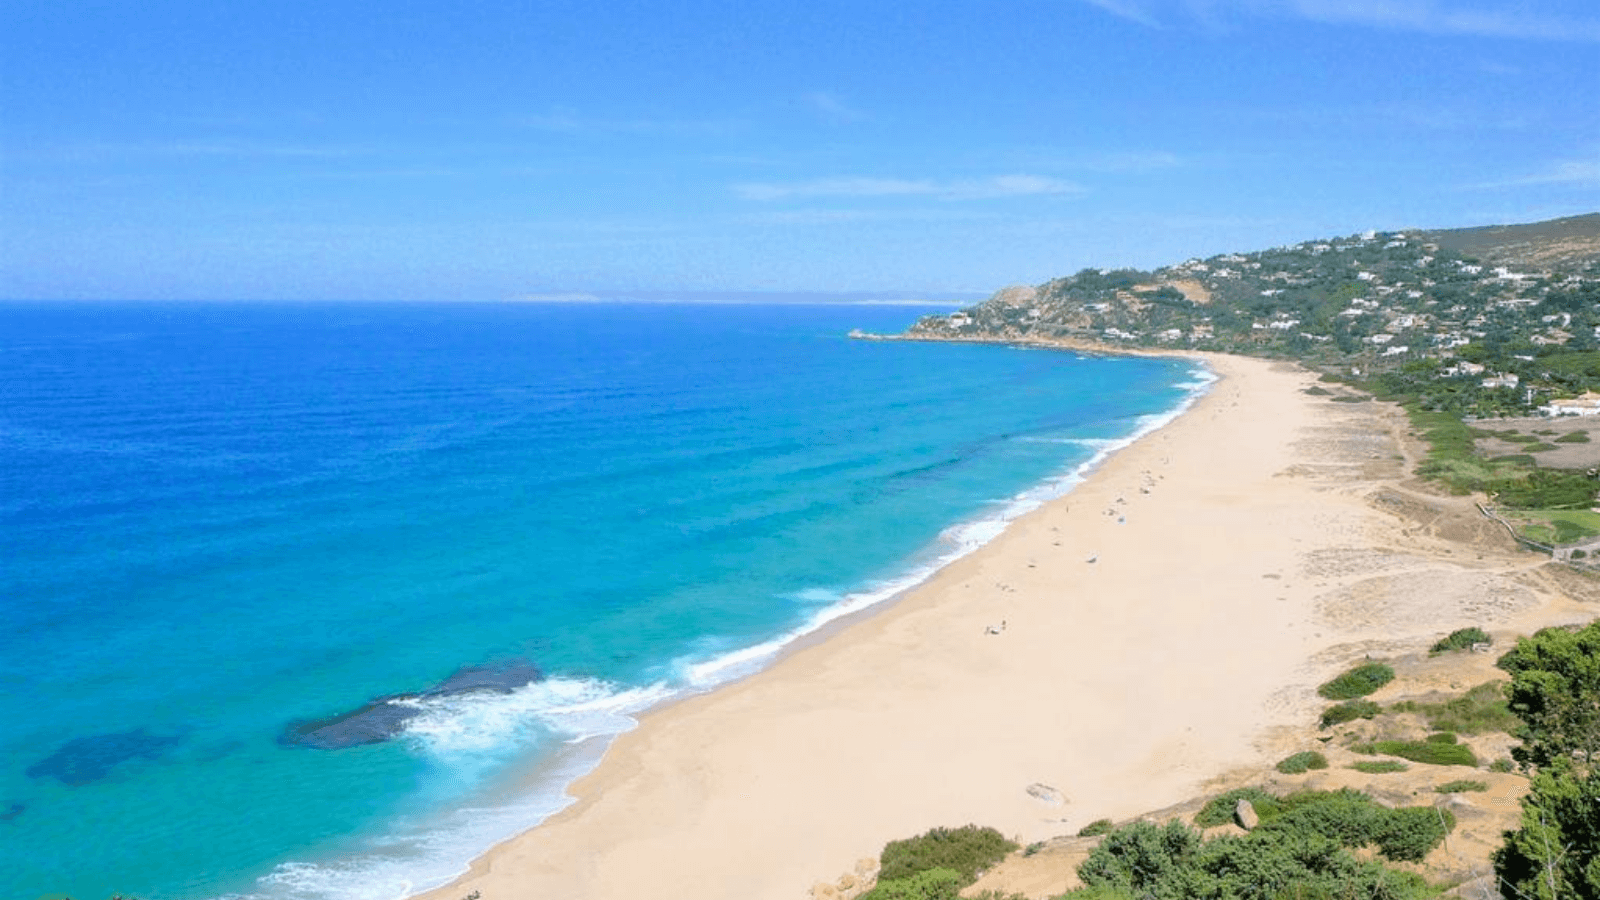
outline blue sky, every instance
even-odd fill
[[[1186,258],[1365,230],[1527,221],[1600,210],[1600,13],[1591,0],[1016,0],[928,2],[722,0],[478,3],[8,1],[0,6],[0,298],[505,299],[566,291],[691,290],[985,292],[1099,266],[1152,267]]]

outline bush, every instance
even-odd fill
[[[961,875],[956,871],[945,868],[933,868],[902,878],[886,880],[881,878],[871,890],[861,895],[857,900],[958,900],[960,889],[964,886]]]
[[[1103,835],[1109,833],[1114,827],[1112,821],[1107,818],[1102,818],[1086,825],[1076,833],[1078,837],[1087,837]]]
[[[1372,836],[1381,854],[1390,860],[1419,862],[1441,843],[1446,835],[1455,825],[1454,815],[1448,811],[1429,807],[1410,807],[1385,811]]]
[[[1360,761],[1350,764],[1349,768],[1369,774],[1381,774],[1403,772],[1409,769],[1408,765],[1401,762],[1389,760],[1379,760],[1377,761]]]
[[[1321,717],[1320,726],[1325,729],[1340,724],[1358,719],[1370,719],[1381,713],[1381,708],[1377,703],[1367,700],[1352,700],[1326,708]]]
[[[1368,663],[1349,670],[1318,688],[1318,694],[1329,700],[1349,700],[1365,696],[1387,684],[1394,679],[1394,670],[1389,666],[1379,663]]]
[[[1276,767],[1279,772],[1286,774],[1301,774],[1311,770],[1328,769],[1328,762],[1325,756],[1319,752],[1313,751],[1304,751],[1290,756],[1279,762]]]
[[[1396,756],[1415,762],[1433,765],[1452,765],[1477,766],[1477,759],[1469,748],[1462,744],[1407,741],[1380,741],[1374,743],[1354,745],[1351,749],[1358,753]]]
[[[1298,804],[1295,809],[1245,835],[1203,841],[1197,833],[1175,822],[1162,827],[1141,821],[1109,833],[1077,871],[1087,887],[1065,895],[1076,900],[1189,900],[1193,898],[1301,898],[1323,900],[1352,897],[1418,900],[1433,893],[1419,876],[1390,870],[1377,863],[1358,861],[1332,835],[1349,834],[1357,847],[1375,843],[1407,859],[1427,842],[1417,813],[1395,816],[1355,791],[1324,794],[1309,792],[1284,799]],[[1439,823],[1433,809],[1419,810]],[[1348,820],[1358,823],[1358,827],[1342,827]]]
[[[1212,799],[1195,816],[1195,826],[1202,828],[1212,828],[1232,821],[1234,811],[1240,799],[1248,800],[1254,808],[1258,816],[1264,820],[1276,814],[1279,809],[1278,798],[1256,787],[1249,787],[1231,790]]]
[[[997,863],[1018,846],[994,829],[968,825],[957,829],[935,828],[921,836],[892,842],[886,845],[880,857],[880,880],[899,880],[934,869],[948,869],[960,874],[962,887],[975,881],[979,872]]]
[[[1474,626],[1453,631],[1446,637],[1435,643],[1430,649],[1430,653],[1440,653],[1449,651],[1470,649],[1474,644],[1487,644],[1492,643],[1492,638],[1480,628]]]
[[[1503,773],[1511,773],[1514,769],[1514,763],[1510,758],[1504,757],[1495,759],[1489,767],[1490,772]]]
[[[1455,780],[1440,785],[1435,788],[1436,793],[1483,792],[1488,790],[1488,782],[1473,780]]]

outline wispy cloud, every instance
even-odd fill
[[[1524,175],[1502,180],[1474,184],[1469,187],[1480,189],[1488,189],[1542,186],[1562,186],[1581,189],[1600,189],[1600,149],[1593,156],[1552,161],[1537,169]]]
[[[570,109],[558,107],[545,113],[523,116],[514,120],[516,124],[542,131],[567,134],[672,133],[722,133],[736,129],[738,123],[730,120],[697,119],[629,118],[611,118],[584,115]]]
[[[1117,17],[1151,28],[1162,28],[1161,23],[1140,4],[1130,0],[1082,0],[1085,2]]]
[[[828,123],[837,125],[850,124],[869,120],[871,116],[841,100],[828,92],[812,92],[804,96],[805,101],[818,116]]]
[[[1559,15],[1529,9],[1527,4],[1464,8],[1461,4],[1427,0],[1288,0],[1271,4],[1301,18],[1333,24],[1348,24],[1443,35],[1456,35],[1497,38],[1590,42],[1600,42],[1600,17]]]
[[[1080,193],[1084,188],[1074,183],[1046,176],[1014,174],[978,179],[951,180],[911,179],[867,177],[833,177],[786,183],[747,183],[734,185],[734,192],[745,200],[770,201],[798,198],[847,197],[851,198],[922,197],[944,200],[973,200]]]

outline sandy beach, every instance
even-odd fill
[[[833,882],[886,843],[940,825],[984,824],[1027,842],[1072,832],[1095,819],[1130,817],[1196,796],[1231,772],[1270,763],[1295,749],[1321,707],[1313,687],[1362,656],[1413,648],[1462,625],[1525,631],[1552,621],[1593,618],[1537,556],[1519,551],[1474,513],[1469,499],[1420,495],[1404,483],[1412,447],[1403,413],[1378,403],[1339,403],[1307,392],[1315,377],[1291,365],[1231,357],[1206,358],[1222,380],[1186,414],[1112,457],[1075,491],[1016,521],[999,539],[945,569],[886,609],[794,653],[750,679],[653,713],[616,742],[598,768],[572,787],[578,802],[547,823],[488,852],[461,880],[426,897],[458,900],[477,890],[485,898],[802,900],[818,882]]]

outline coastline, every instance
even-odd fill
[[[1071,832],[1096,818],[1124,818],[1187,799],[1220,775],[1274,758],[1318,706],[1311,687],[1365,647],[1461,625],[1437,607],[1406,617],[1405,628],[1329,612],[1329,588],[1365,572],[1319,573],[1307,560],[1383,547],[1383,519],[1348,475],[1400,466],[1372,449],[1404,432],[1403,417],[1306,396],[1315,376],[1288,364],[1205,355],[1219,381],[1183,414],[1111,456],[1070,492],[1013,521],[1003,535],[942,569],[892,603],[798,645],[755,676],[644,714],[639,728],[618,738],[595,769],[569,788],[578,801],[539,826],[490,850],[453,884],[421,895],[426,900],[458,900],[476,890],[489,897],[629,898],[650,896],[797,898],[898,838],[938,825],[987,824],[1027,842]],[[1482,623],[1505,625],[1531,604],[1509,603]],[[1329,439],[1330,420],[1343,417],[1354,431]]]

